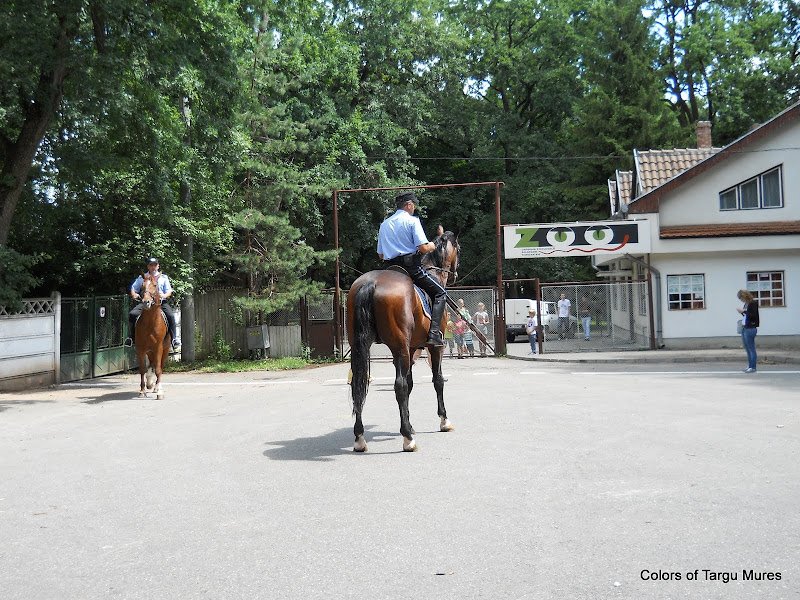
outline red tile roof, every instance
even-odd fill
[[[711,237],[724,237],[766,235],[783,235],[800,233],[800,221],[783,221],[777,222],[741,223],[669,226],[660,226],[660,238],[665,239]]]
[[[634,150],[634,155],[638,186],[637,195],[645,194],[662,185],[672,178],[680,174],[721,150],[721,148],[712,148],[692,149],[683,149],[657,150],[640,151]]]

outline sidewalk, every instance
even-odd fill
[[[620,351],[564,352],[529,355],[530,346],[526,343],[507,344],[507,357],[519,360],[537,361],[546,362],[585,363],[682,363],[709,362],[739,362],[746,365],[747,359],[743,348],[700,349],[688,350],[642,350]],[[800,364],[800,352],[796,349],[760,349],[757,346],[758,364]]]

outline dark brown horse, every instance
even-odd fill
[[[135,345],[138,358],[141,381],[139,397],[144,397],[149,392],[155,392],[158,399],[162,399],[164,394],[161,385],[161,379],[164,365],[167,359],[172,339],[167,334],[168,329],[161,308],[161,298],[158,292],[158,278],[145,273],[141,291],[141,296],[144,308],[136,324],[135,333]],[[145,360],[145,356],[149,361],[149,367]],[[147,371],[147,382],[144,380]]]
[[[425,315],[411,279],[407,274],[393,270],[381,270],[365,273],[354,282],[347,296],[347,325],[351,351],[353,413],[355,417],[354,433],[355,437],[354,451],[361,452],[368,450],[363,435],[362,412],[368,389],[370,354],[370,345],[379,340],[391,349],[396,372],[394,388],[400,414],[400,431],[404,439],[403,451],[417,451],[409,418],[409,395],[413,387],[411,365],[413,352],[425,344],[431,320]],[[424,256],[423,267],[444,286],[455,281],[460,247],[455,235],[448,231],[434,239],[435,249]],[[441,431],[449,431],[453,428],[447,417],[443,399],[444,380],[440,369],[445,347],[429,347],[434,386],[437,394]]]

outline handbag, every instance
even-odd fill
[[[741,334],[743,329],[743,319],[739,319],[737,322],[737,334]]]

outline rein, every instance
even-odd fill
[[[457,280],[458,276],[457,271],[451,271],[448,267],[448,269],[441,268],[434,265],[428,265],[423,268],[427,271],[436,271],[441,272],[447,274],[447,278],[448,280],[452,274],[452,283],[449,285],[454,285]]]

